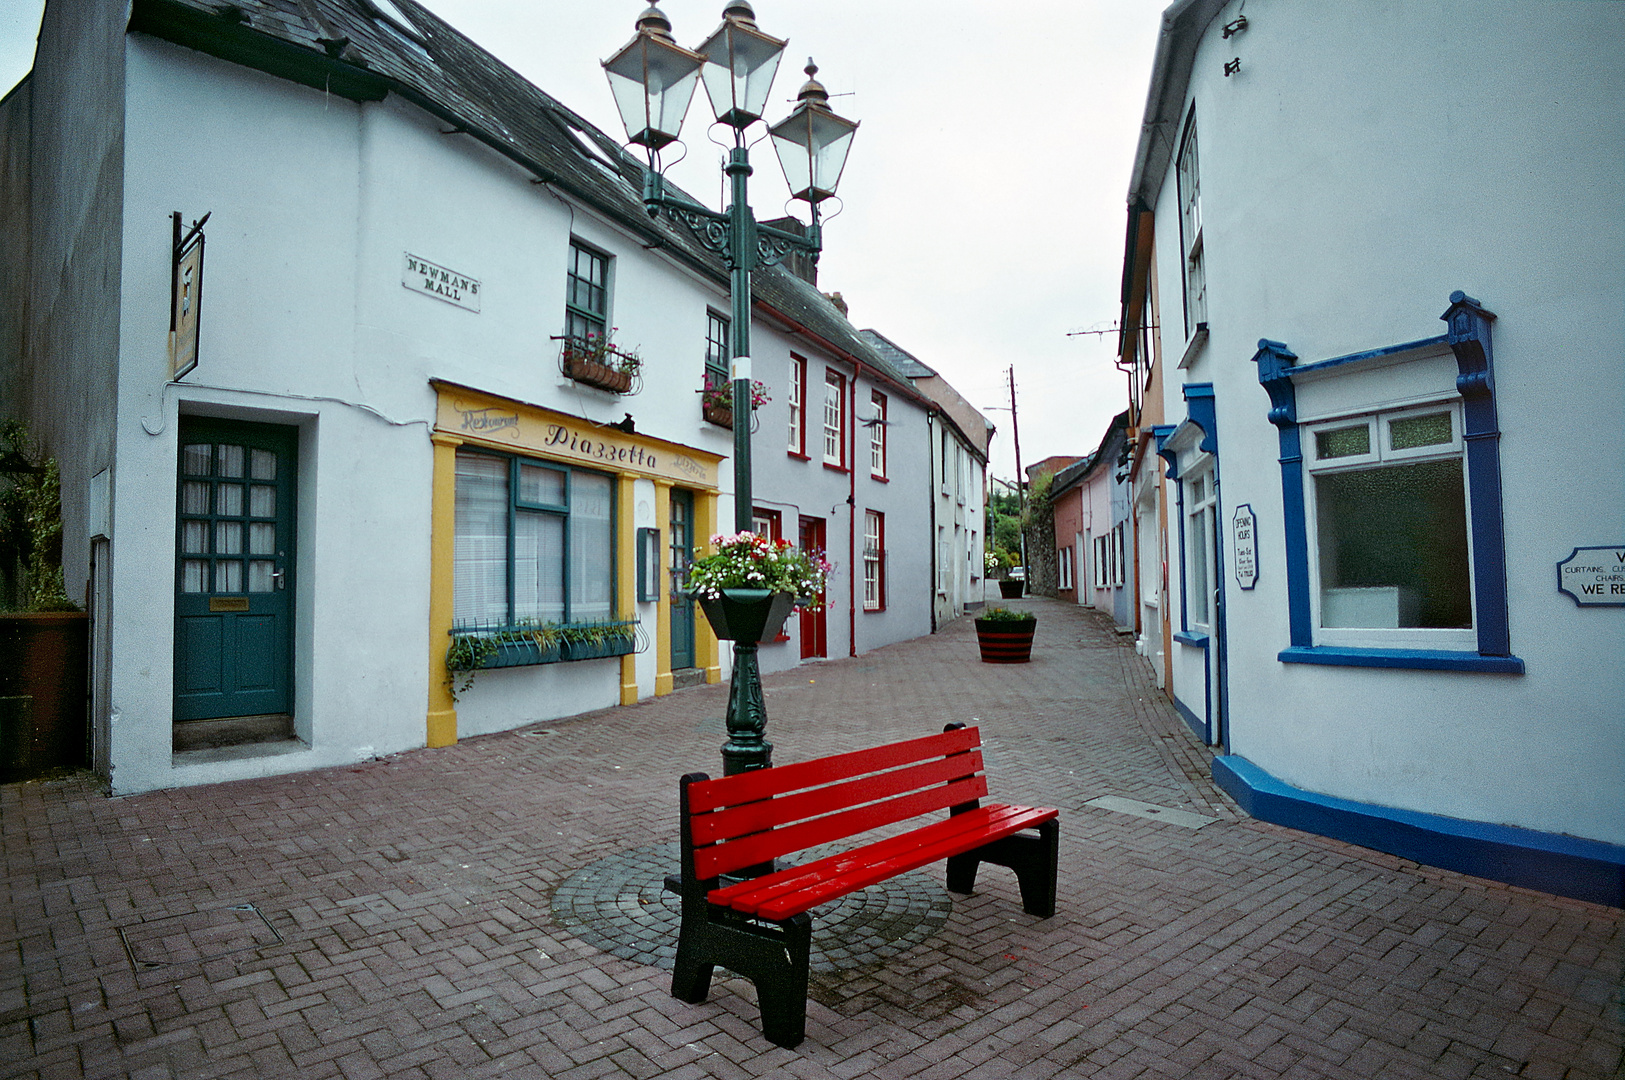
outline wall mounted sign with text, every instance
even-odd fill
[[[1249,504],[1243,504],[1237,507],[1233,519],[1233,546],[1235,573],[1240,588],[1244,590],[1255,588],[1258,576],[1256,541],[1256,520]]]
[[[1559,591],[1570,596],[1578,606],[1625,606],[1625,544],[1598,547],[1579,547],[1557,565]]]
[[[410,290],[440,299],[474,313],[480,313],[480,282],[466,275],[435,264],[410,253],[404,253],[403,258],[402,285]]]

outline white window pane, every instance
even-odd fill
[[[181,550],[186,553],[207,553],[207,526],[206,522],[190,521],[183,521],[181,527]]]
[[[1467,527],[1462,461],[1458,459],[1398,465],[1316,476],[1315,483],[1322,626],[1329,627],[1416,628],[1471,628],[1472,620]]]
[[[234,560],[223,560],[215,563],[215,593],[239,593],[244,591],[243,584],[243,567],[241,562]]]
[[[1315,432],[1315,451],[1317,460],[1325,460],[1366,455],[1371,452],[1369,426],[1363,422],[1357,425]]]
[[[216,543],[215,554],[237,555],[242,553],[242,524],[238,522],[217,522],[216,527]]]
[[[223,477],[238,478],[244,476],[244,448],[240,446],[220,445],[218,449],[218,475]]]
[[[270,451],[259,449],[252,449],[250,453],[250,478],[258,480],[274,480],[276,476],[276,455]]]
[[[553,469],[521,464],[519,501],[523,503],[552,506],[563,506],[565,502],[565,472]]]
[[[1389,424],[1390,446],[1395,450],[1411,449],[1419,447],[1450,444],[1452,440],[1452,414],[1448,411],[1392,420]]]
[[[565,519],[556,514],[521,512],[516,515],[514,563],[515,587],[515,620],[562,621],[565,617],[564,591]]]
[[[459,453],[456,462],[454,566],[454,621],[501,624],[507,621],[507,575],[508,461],[483,455]]]
[[[249,553],[262,555],[275,553],[276,534],[275,525],[268,523],[252,523],[249,527]]]
[[[610,618],[612,613],[613,567],[613,539],[611,531],[612,482],[609,477],[580,472],[571,475],[570,502],[570,560],[571,570],[570,617],[572,621]]]
[[[238,484],[219,484],[216,490],[216,514],[223,516],[241,516],[243,512],[243,486]]]

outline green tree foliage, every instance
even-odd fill
[[[77,610],[72,600],[66,595],[61,566],[62,531],[59,469],[56,460],[46,456],[20,420],[0,421],[0,577],[5,587],[0,597],[8,608],[32,612]]]

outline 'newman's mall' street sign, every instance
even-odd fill
[[[480,282],[468,276],[430,262],[410,253],[405,253],[403,257],[402,284],[408,289],[443,300],[475,313],[480,312]]]

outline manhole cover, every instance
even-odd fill
[[[121,928],[120,933],[132,964],[138,971],[185,963],[206,961],[236,952],[281,944],[282,938],[253,904],[243,904],[168,917]]]
[[[552,913],[559,924],[584,942],[618,957],[668,969],[673,967],[681,906],[679,897],[664,890],[664,877],[678,870],[680,855],[676,843],[628,850],[583,867],[561,884],[552,900]],[[810,961],[813,972],[832,972],[875,964],[929,939],[944,923],[953,909],[951,899],[942,884],[923,873],[910,873],[815,909]]]

